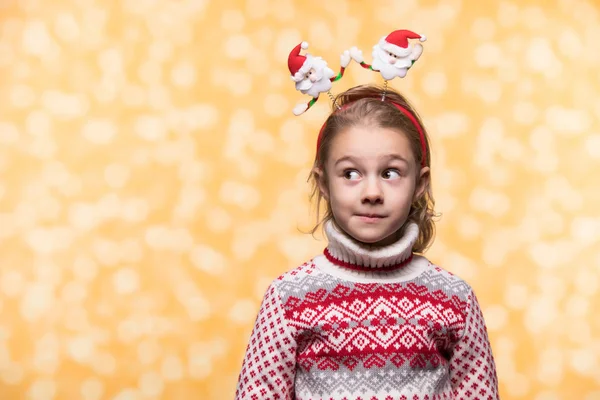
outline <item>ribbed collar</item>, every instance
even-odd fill
[[[365,244],[357,241],[342,231],[330,220],[325,223],[325,232],[329,242],[325,251],[325,255],[329,261],[341,267],[348,268],[354,270],[370,271],[383,270],[388,271],[398,269],[409,263],[412,258],[412,249],[419,235],[419,230],[417,224],[411,222],[405,228],[400,238],[395,242],[387,246],[379,247]]]

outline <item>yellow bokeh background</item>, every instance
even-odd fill
[[[264,290],[272,279],[321,252],[326,242],[299,232],[313,223],[306,180],[312,159],[317,132],[330,107],[326,95],[302,117],[292,116],[293,105],[308,98],[295,91],[287,69],[287,55],[301,40],[309,41],[311,54],[323,57],[337,70],[341,51],[356,45],[363,49],[367,63],[378,38],[397,29],[411,29],[427,36],[424,54],[405,79],[390,82],[411,99],[423,117],[432,139],[433,185],[438,210],[443,214],[429,259],[468,281],[479,295],[497,362],[502,400],[600,399],[600,231],[598,175],[600,168],[600,6],[595,0],[503,1],[449,0],[355,1],[224,0],[20,1],[2,0],[0,8],[0,399],[184,399],[231,400],[247,342]],[[367,81],[381,83],[381,77],[352,63],[333,93]]]

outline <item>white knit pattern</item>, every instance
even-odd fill
[[[328,247],[329,253],[336,259],[355,265],[373,268],[380,268],[398,264],[406,260],[412,253],[412,249],[414,244],[418,238],[419,233],[419,229],[417,224],[411,222],[406,226],[402,235],[395,243],[382,247],[374,246],[362,243],[350,237],[339,228],[330,220],[325,223],[325,232],[329,242]]]

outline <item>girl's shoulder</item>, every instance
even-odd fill
[[[443,287],[448,290],[458,293],[460,292],[465,293],[469,293],[473,290],[470,284],[460,276],[427,259],[429,267],[420,278],[426,280],[431,285],[437,287]]]
[[[311,276],[315,276],[318,270],[317,269],[313,258],[302,264],[283,273],[279,276],[273,280],[272,284],[277,285],[278,283],[289,282],[296,282],[301,281]]]
[[[285,303],[290,296],[300,296],[308,290],[312,289],[316,286],[321,286],[323,282],[323,274],[320,274],[314,262],[314,258],[313,258],[294,268],[283,273],[271,281],[267,289],[267,293],[274,293]]]

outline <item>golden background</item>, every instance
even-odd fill
[[[429,259],[471,282],[483,307],[495,355],[503,400],[600,399],[600,231],[598,175],[600,168],[600,5],[595,0],[514,1],[402,1],[176,0],[70,1],[0,0],[0,399],[232,399],[245,347],[265,288],[272,279],[321,252],[326,242],[298,232],[313,223],[306,183],[318,130],[330,108],[327,95],[302,117],[292,116],[293,105],[310,98],[295,91],[287,69],[287,54],[302,40],[309,41],[311,54],[324,57],[336,71],[341,51],[358,44],[370,63],[371,48],[382,36],[402,27],[427,35],[424,54],[405,79],[390,84],[408,95],[424,118],[432,139],[434,194],[443,217]],[[334,84],[334,94],[361,82],[382,82],[381,77],[352,63],[344,79]]]

